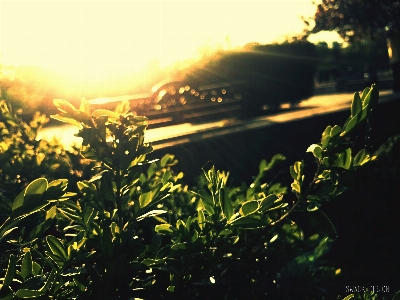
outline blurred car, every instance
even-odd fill
[[[223,51],[196,63],[181,72],[180,76],[183,80],[168,79],[156,84],[148,95],[133,96],[130,100],[130,108],[138,114],[154,119],[172,119],[173,122],[178,123],[188,119],[201,119],[206,120],[213,117],[236,117],[245,118],[261,115],[268,111],[276,111],[284,104],[293,107],[303,100],[311,96],[313,92],[316,63],[313,53],[315,46],[307,42],[298,42],[279,45],[258,46],[253,49],[236,51]]]

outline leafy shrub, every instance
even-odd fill
[[[354,154],[349,135],[364,124],[378,100],[378,90],[373,86],[360,93],[355,93],[350,116],[344,126],[328,126],[322,134],[320,143],[312,145],[306,150],[314,155],[317,166],[314,177],[307,178],[303,161],[296,161],[290,168],[292,182],[290,187],[271,182],[264,182],[264,175],[285,157],[279,154],[260,163],[259,172],[250,186],[233,187],[228,184],[228,173],[211,168],[205,171],[197,189],[192,191],[182,183],[183,173],[175,174],[170,167],[177,163],[173,155],[167,155],[158,160],[148,161],[145,156],[152,151],[151,145],[145,142],[146,118],[134,116],[126,111],[91,110],[89,104],[83,100],[79,110],[63,99],[54,101],[60,113],[53,118],[79,126],[79,135],[83,140],[80,154],[92,163],[94,171],[88,179],[77,181],[77,190],[71,190],[69,178],[49,180],[43,177],[31,181],[10,205],[11,211],[0,227],[0,244],[4,248],[0,272],[2,277],[0,297],[7,299],[39,297],[43,299],[115,299],[119,298],[166,299],[198,299],[206,297],[213,299],[300,299],[321,299],[326,297],[340,271],[337,267],[325,266],[324,257],[336,237],[335,229],[320,207],[354,185],[354,178],[376,158],[363,149]],[[297,213],[301,213],[309,228],[305,231],[293,217]]]
[[[36,112],[28,123],[21,118],[22,110],[14,110],[12,106],[3,99],[0,99],[0,205],[7,212],[11,208],[9,205],[22,189],[27,186],[29,182],[39,177],[45,177],[50,180],[58,178],[68,177],[71,182],[82,180],[82,176],[86,175],[90,177],[90,163],[85,164],[78,152],[79,148],[72,152],[67,152],[57,140],[50,142],[43,140],[37,140],[38,130],[49,121],[45,115]]]

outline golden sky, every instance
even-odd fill
[[[0,63],[10,65],[36,65],[65,74],[83,78],[101,79],[105,76],[127,72],[139,71],[156,59],[164,66],[183,59],[195,56],[199,52],[198,48],[235,47],[242,46],[249,42],[258,42],[262,44],[285,40],[285,38],[301,33],[304,27],[301,16],[309,17],[315,13],[316,5],[309,0],[219,1],[111,1],[7,1],[1,0],[0,5]]]

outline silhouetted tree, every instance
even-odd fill
[[[322,3],[317,6],[317,11],[314,17],[315,25],[307,34],[316,33],[322,31],[336,31],[346,41],[350,43],[357,41],[361,41],[367,38],[373,38],[384,37],[388,39],[391,54],[390,57],[394,75],[394,90],[400,90],[400,0],[322,0]]]

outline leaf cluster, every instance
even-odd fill
[[[52,180],[38,178],[30,182],[9,204],[10,210],[0,227],[0,244],[5,251],[0,264],[0,297],[4,299],[32,298],[51,299],[106,299],[129,298],[156,299],[197,299],[206,297],[214,299],[242,299],[250,297],[260,299],[323,298],[341,272],[340,268],[327,266],[323,259],[337,236],[334,227],[322,210],[322,202],[332,200],[347,188],[351,188],[357,172],[375,159],[363,149],[353,156],[348,135],[365,123],[379,96],[374,85],[361,94],[355,93],[349,120],[342,126],[328,126],[323,133],[319,144],[314,144],[307,150],[315,156],[317,167],[314,176],[310,179],[304,170],[308,167],[301,161],[296,162],[289,168],[293,182],[289,188],[277,182],[265,182],[265,175],[286,157],[278,153],[270,161],[262,160],[251,186],[229,186],[229,173],[211,168],[203,171],[203,176],[197,189],[190,189],[182,183],[183,173],[175,174],[171,167],[178,163],[172,154],[150,162],[145,156],[152,151],[151,145],[145,142],[146,118],[134,116],[125,109],[117,111],[93,110],[84,99],[79,109],[64,100],[54,101],[61,113],[52,117],[80,127],[78,135],[84,139],[80,154],[94,166],[88,179],[77,181],[75,189],[71,189],[69,178]],[[303,213],[312,230],[306,233],[293,216],[297,213]]]

